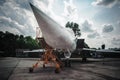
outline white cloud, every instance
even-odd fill
[[[78,12],[77,7],[73,4],[73,0],[69,0],[68,2],[66,1],[64,1],[64,5],[65,5],[64,9],[64,13],[62,15],[69,21],[71,21],[76,22],[78,19]]]
[[[120,2],[120,0],[97,0],[93,2],[92,1],[92,5],[96,6],[97,5],[101,6],[105,6],[109,8],[113,7],[115,4],[119,4]]]
[[[119,36],[120,32],[120,21],[119,19],[115,25],[115,30],[116,34],[118,34]]]
[[[94,31],[92,26],[93,24],[91,21],[87,20],[85,20],[81,25],[81,31],[86,32],[93,32]]]
[[[120,21],[117,21],[117,23],[120,27]]]
[[[96,32],[91,33],[86,36],[89,38],[95,38],[101,35],[99,33],[95,31]]]
[[[95,38],[88,38],[90,37],[85,38],[86,41],[90,47],[97,47],[95,48],[101,47],[102,44],[105,44],[106,46],[106,50],[108,48],[112,48],[116,47],[119,48],[120,46],[120,36],[112,35],[113,36],[109,35],[105,37],[101,37],[101,34],[100,37],[98,36]],[[97,39],[97,37],[98,37],[98,38]]]
[[[2,22],[3,22],[5,23],[0,23],[0,25],[7,25],[7,27],[11,27],[11,29],[13,28],[17,29],[20,33],[25,35],[25,36],[29,35],[30,36],[35,37],[35,30],[38,25],[37,24],[35,21],[35,19],[32,12],[30,10],[29,5],[27,1],[28,0],[23,1],[20,3],[19,1],[13,0],[9,0],[7,1],[2,5],[0,7],[1,11],[0,12],[3,13],[0,17],[1,17]],[[24,7],[21,6],[23,5],[22,2],[26,2],[24,6],[28,6],[24,8]]]
[[[15,21],[14,21],[10,18],[8,18],[4,16],[0,16],[0,22],[1,20],[0,25],[1,25],[5,27],[5,26],[17,29],[21,34],[24,34],[24,31],[23,31],[25,27],[22,25],[21,25]],[[6,30],[7,30],[7,29],[6,28]]]
[[[13,33],[14,34],[20,35],[21,33],[17,30],[19,29],[9,27],[6,25],[2,25],[2,27],[0,27],[0,30],[4,32],[8,31],[9,32]]]
[[[103,32],[105,33],[112,32],[114,29],[112,25],[110,24],[104,24],[103,27]]]
[[[120,36],[119,36],[112,38],[111,43],[113,44],[111,45],[116,45],[120,47]]]

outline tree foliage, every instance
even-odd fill
[[[79,25],[76,23],[71,22],[67,22],[65,26],[67,27],[65,28],[69,28],[72,29],[75,35],[75,36],[80,37],[81,35],[80,28],[79,30]],[[88,44],[84,42],[84,46],[85,48],[89,48]]]
[[[34,39],[30,36],[23,37],[25,36],[21,35],[16,35],[11,33],[7,31],[5,33],[1,31],[0,32],[0,51],[4,51],[4,55],[7,56],[15,56],[15,50],[18,49],[36,49],[40,48],[40,46],[35,39]]]
[[[66,27],[67,28],[71,28],[73,31],[75,35],[76,36],[80,37],[81,35],[80,28],[79,30],[79,25],[76,23],[71,22],[67,22]]]

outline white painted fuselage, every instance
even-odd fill
[[[33,12],[37,20],[39,26],[42,32],[42,34],[47,44],[51,46],[52,48],[63,49],[75,50],[76,46],[76,38],[73,31],[70,29],[63,27],[58,24],[53,20],[45,14],[40,10],[35,7],[36,6],[31,5]]]

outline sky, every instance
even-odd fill
[[[36,36],[36,27],[38,27],[38,25],[33,13],[29,4],[29,2],[33,4],[54,20],[59,24],[62,26],[66,26],[64,25],[69,21],[78,23],[81,31],[81,35],[80,38],[84,38],[86,43],[91,47],[93,48],[97,48],[101,47],[102,43],[106,45],[106,48],[112,48],[117,47],[115,48],[120,48],[120,0],[0,0],[0,31],[7,31],[11,32],[15,34],[21,34],[27,36],[32,36],[34,39]]]

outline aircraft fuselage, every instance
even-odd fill
[[[75,50],[76,46],[76,43],[75,38],[76,40],[74,33],[71,29],[66,29],[68,28],[63,27],[58,24],[45,14],[34,6],[32,5],[31,4],[32,9],[37,20],[39,26],[42,32],[44,38],[47,44],[54,48],[61,49],[66,49]]]

